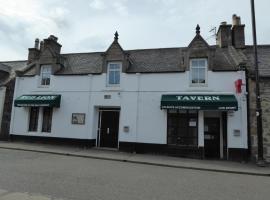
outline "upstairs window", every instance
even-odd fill
[[[120,63],[112,62],[114,63],[108,63],[107,74],[107,85],[110,86],[119,86],[120,84],[120,77],[122,64]]]
[[[206,84],[207,66],[207,59],[191,59],[190,62],[190,66],[191,80],[191,84],[194,85],[202,85]]]
[[[50,65],[42,65],[40,70],[41,84],[42,85],[46,86],[50,85],[50,80],[51,72],[52,70]]]

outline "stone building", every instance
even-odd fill
[[[263,123],[263,135],[264,155],[266,160],[270,162],[270,45],[258,45],[258,58],[260,74],[260,84],[261,100]],[[257,141],[256,118],[256,99],[255,82],[254,65],[253,46],[246,46],[243,52],[247,58],[247,67],[249,70],[248,76],[249,80],[248,84],[250,101],[249,102],[249,116],[250,136],[251,154],[253,159],[256,159],[257,153]]]
[[[0,62],[0,139],[3,140],[7,140],[9,137],[9,132],[11,116],[11,112],[12,108],[13,98],[15,83],[15,71],[18,70],[22,69],[27,66],[26,65],[26,61],[13,61],[9,62]]]

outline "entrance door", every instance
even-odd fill
[[[205,118],[204,121],[204,149],[205,157],[208,158],[220,158],[220,119],[218,118]]]
[[[119,110],[100,110],[99,115],[100,115],[99,122],[99,146],[102,147],[117,148],[118,146],[118,140],[119,120]]]

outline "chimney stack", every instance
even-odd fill
[[[232,25],[228,24],[226,23],[228,22],[222,22],[220,25],[219,29],[218,30],[216,38],[216,42],[219,47],[224,48],[232,45],[231,29]]]
[[[235,14],[232,17],[232,25],[233,23],[232,30],[232,43],[235,48],[245,48],[245,36],[244,31],[245,25],[242,25],[241,22],[241,18]]]
[[[62,46],[57,42],[58,38],[53,35],[51,35],[46,39],[44,39],[44,42],[43,49],[49,48],[55,52],[56,54],[60,54],[61,48]]]
[[[245,40],[244,29],[245,25],[242,25],[241,22],[241,18],[235,14],[232,17],[232,25],[225,22],[223,22],[221,23],[217,33],[216,42],[219,47],[224,48],[225,48],[232,45],[233,46],[236,48],[245,48]]]
[[[35,39],[34,46],[34,48],[29,48],[28,51],[29,49],[28,54],[28,64],[32,63],[34,60],[37,60],[40,54],[39,45],[39,39],[37,39],[39,38]]]

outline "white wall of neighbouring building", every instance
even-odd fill
[[[29,113],[29,109],[21,107],[13,107],[10,134],[19,135],[29,135],[49,137],[73,138],[82,139],[95,139],[97,134],[97,129],[98,107],[116,107],[121,108],[119,127],[119,141],[148,143],[167,144],[167,111],[159,109],[162,94],[234,94],[237,96],[239,110],[228,114],[228,147],[237,148],[247,148],[247,110],[245,93],[240,94],[235,94],[235,88],[234,81],[241,78],[245,83],[245,75],[243,71],[235,72],[208,72],[208,82],[206,86],[202,87],[194,87],[189,84],[189,71],[182,73],[163,73],[131,74],[121,73],[121,86],[117,88],[106,87],[106,74],[96,75],[69,75],[61,76],[59,75],[51,76],[51,85],[47,88],[39,87],[39,76],[29,77],[16,77],[16,83],[14,97],[15,98],[25,94],[61,94],[61,100],[60,108],[54,108],[51,133],[41,133],[40,131],[33,133],[28,133]],[[85,125],[77,125],[71,124],[71,117],[72,113],[86,113],[86,121]],[[233,133],[235,129],[241,130],[241,135],[236,137]],[[129,132],[123,132],[123,126],[129,126]],[[199,136],[199,145],[203,145],[203,137]],[[104,95],[111,95],[111,99],[104,99]],[[204,127],[200,123],[199,127]],[[203,114],[198,115],[203,117]]]

